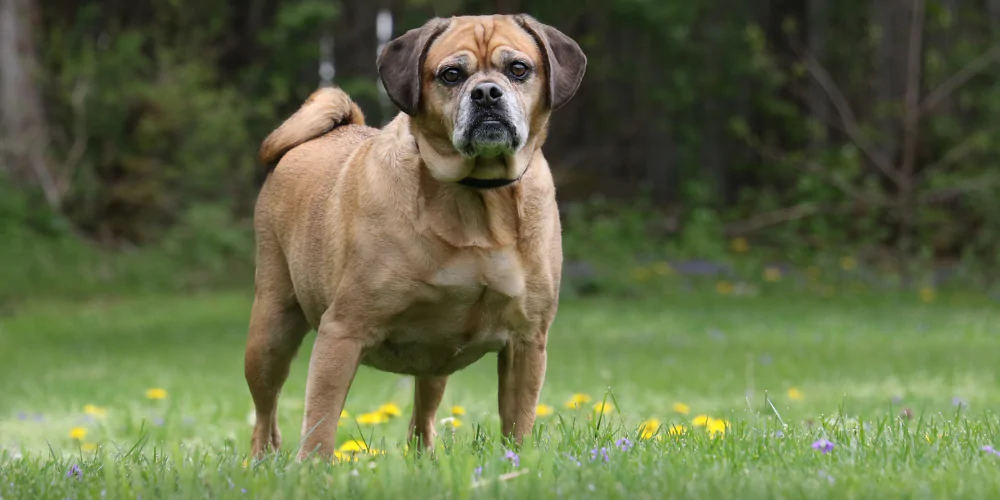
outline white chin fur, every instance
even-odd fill
[[[523,145],[528,134],[528,123],[522,112],[511,104],[510,100],[502,101],[495,113],[505,117],[513,127],[513,136],[510,141],[497,142],[481,141],[475,144],[470,144],[473,140],[471,128],[473,123],[474,108],[470,101],[466,100],[459,105],[458,116],[452,131],[452,145],[465,157],[488,157],[515,154]]]

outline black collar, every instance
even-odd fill
[[[514,179],[479,179],[468,177],[462,179],[458,181],[458,184],[478,189],[495,189],[507,186],[515,183],[519,181],[527,171],[531,164],[530,160],[521,175]],[[419,156],[420,153],[419,143],[414,136],[413,144]]]
[[[513,179],[479,179],[468,177],[458,181],[458,183],[464,186],[480,189],[494,189],[510,185],[518,181],[520,177]]]

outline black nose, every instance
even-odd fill
[[[488,107],[494,106],[500,99],[504,95],[502,90],[497,84],[490,82],[484,82],[476,85],[471,93],[471,98],[473,102],[481,106]]]

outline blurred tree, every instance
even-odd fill
[[[970,255],[1000,261],[1000,210],[994,196],[1000,149],[1000,70],[1000,0],[777,0],[684,2],[677,0],[259,0],[236,3],[219,0],[45,0],[0,0],[0,23],[0,80],[6,168],[21,186],[33,185],[81,231],[113,244],[154,242],[201,205],[224,207],[235,218],[247,218],[263,173],[252,160],[259,141],[320,84],[320,57],[333,58],[333,84],[345,87],[361,104],[372,125],[391,119],[378,105],[376,14],[384,8],[392,12],[394,36],[422,24],[432,15],[526,12],[576,38],[589,56],[588,73],[576,98],[554,116],[546,149],[564,201],[586,201],[596,192],[616,200],[649,199],[657,220],[650,231],[671,232],[702,220],[726,221],[730,234],[752,233],[781,244],[815,246],[862,243],[898,249],[905,254]],[[12,157],[9,144],[48,145],[47,149]],[[16,140],[28,133],[51,137],[37,141]],[[40,7],[40,22],[29,22]]]
[[[59,210],[66,185],[65,172],[54,169],[48,152],[50,137],[38,80],[39,70],[36,48],[38,13],[34,0],[0,0],[0,135],[0,172],[6,170],[20,185],[40,187],[51,208]]]

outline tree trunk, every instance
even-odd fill
[[[877,43],[874,65],[875,122],[878,127],[879,136],[875,141],[891,165],[896,163],[899,156],[902,117],[899,111],[902,107],[906,84],[909,29],[912,17],[912,0],[873,0],[872,22],[880,33]]]
[[[376,34],[376,16],[380,9],[389,9],[389,0],[366,0],[361,2],[344,0],[340,2],[341,6],[333,35],[334,60],[336,77],[334,83],[340,86],[344,86],[365,113],[367,123],[377,125],[392,117],[383,117],[377,91],[378,77],[375,61],[377,56],[378,42]],[[370,86],[363,89],[354,87],[370,83]],[[402,33],[393,33],[397,36]]]
[[[34,0],[0,0],[0,170],[7,170],[17,183],[40,186],[52,208],[58,208],[61,198],[57,184],[46,160],[46,149],[49,143],[49,135],[40,90],[37,82],[38,68],[34,28],[39,16]]]
[[[996,31],[1000,32],[1000,0],[987,0],[987,9],[990,22],[990,25],[993,26]]]
[[[830,19],[829,0],[807,0],[807,26],[808,38],[807,43],[808,49],[814,58],[825,67],[828,63],[826,55],[826,43],[828,35]],[[810,116],[818,122],[822,135],[813,139],[810,144],[811,148],[815,153],[827,143],[827,133],[831,119],[831,109],[828,97],[819,82],[814,78],[810,78],[810,84],[808,92],[808,105]]]

